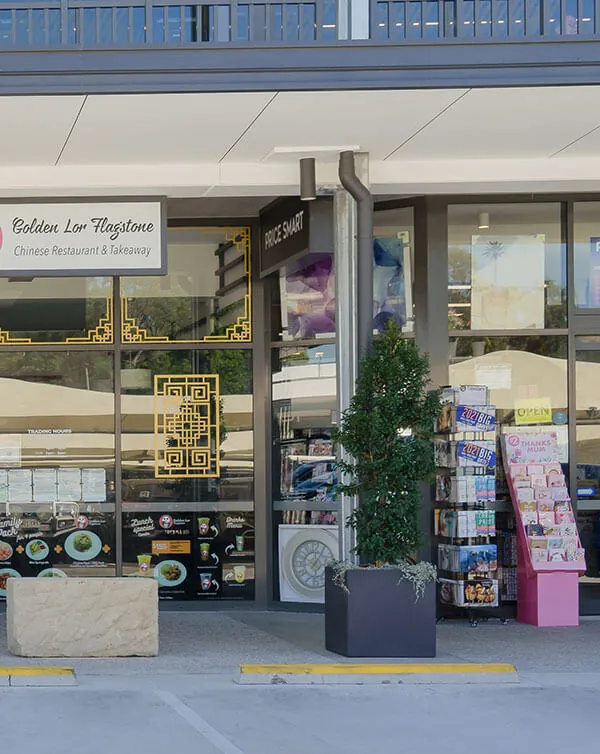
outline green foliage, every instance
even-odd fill
[[[404,338],[399,327],[392,321],[381,338],[374,342],[372,351],[361,360],[361,370],[350,407],[344,414],[335,439],[351,457],[351,462],[340,462],[340,469],[346,481],[338,488],[343,492],[360,495],[360,505],[347,522],[356,532],[356,553],[368,564],[394,564],[413,561],[421,539],[418,517],[421,500],[419,483],[430,478],[434,470],[433,445],[434,422],[440,411],[439,393],[429,389],[429,362],[412,341]]]

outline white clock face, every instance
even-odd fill
[[[325,569],[327,565],[331,563],[334,558],[333,554],[330,548],[322,542],[315,540],[306,540],[295,549],[292,555],[292,560],[291,564],[294,575],[302,585],[310,589],[323,589],[325,581]]]

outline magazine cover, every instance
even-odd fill
[[[480,579],[476,580],[470,580],[463,582],[463,597],[465,606],[481,606],[494,607],[498,606],[498,581],[491,579]]]

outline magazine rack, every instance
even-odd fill
[[[437,469],[435,534],[438,540],[437,557],[440,609],[465,609],[472,625],[477,625],[480,608],[486,611],[499,606],[498,553],[495,511],[489,506],[495,502],[496,488],[496,410],[488,402],[488,389],[484,386],[461,386],[444,389],[442,398],[445,403],[436,427],[435,453]]]
[[[539,431],[534,432],[508,433],[501,438],[506,474],[517,522],[518,560],[518,589],[517,620],[536,626],[577,626],[579,622],[579,577],[586,569],[584,554],[578,534],[571,503],[562,473],[556,433]]]

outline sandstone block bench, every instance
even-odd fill
[[[158,582],[152,578],[64,578],[58,579],[30,578],[15,578],[7,580],[7,607],[6,612],[8,647],[11,653],[25,657],[103,657],[154,656],[158,654]]]

